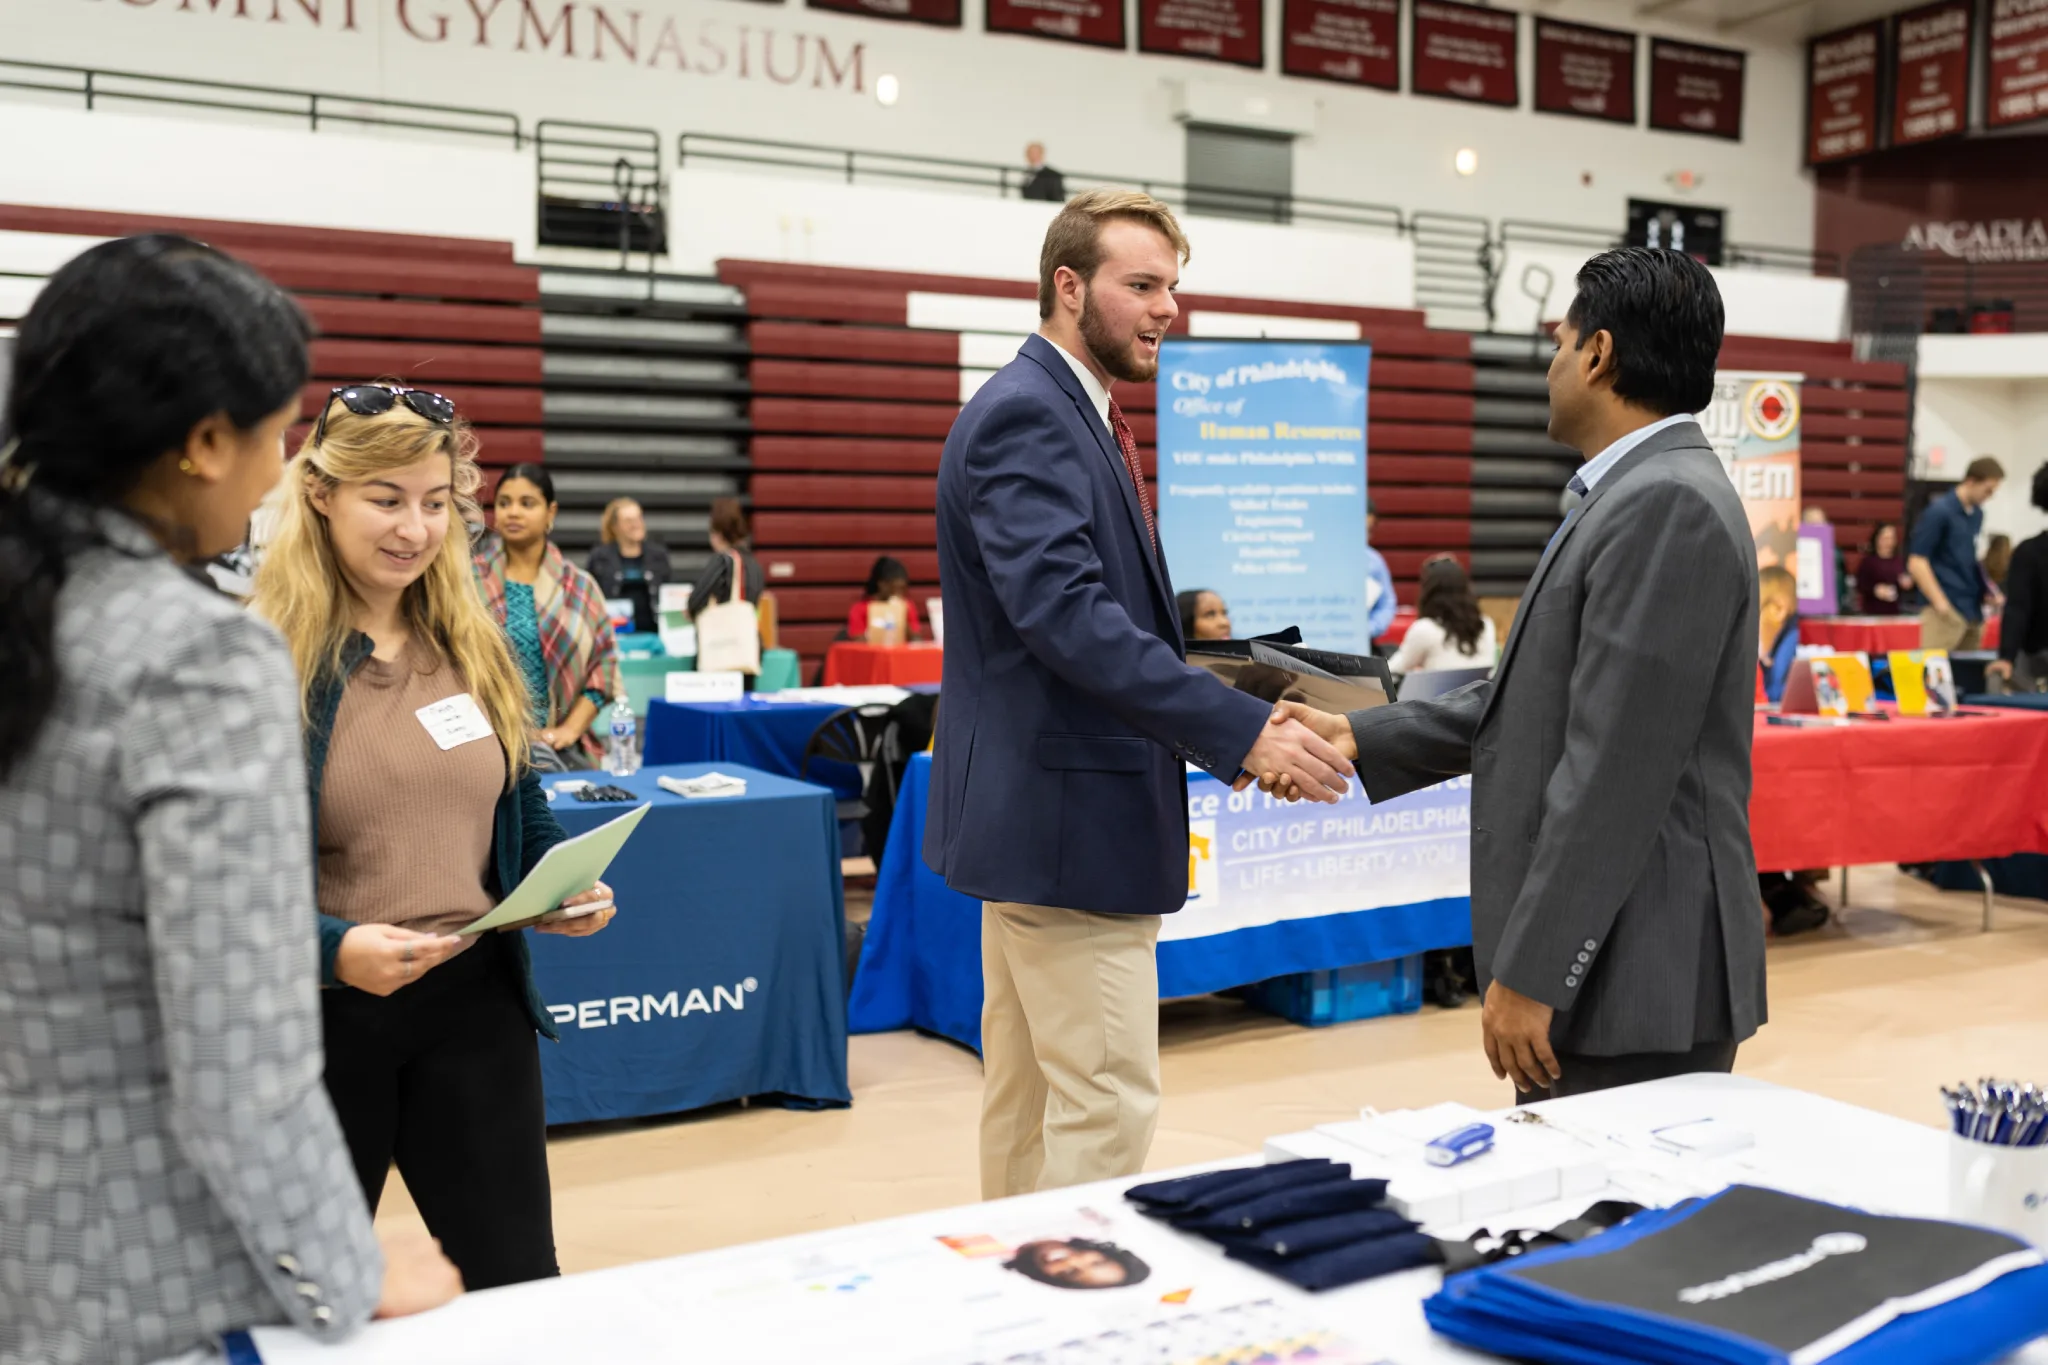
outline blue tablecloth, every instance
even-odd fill
[[[813,1105],[847,1105],[844,918],[834,801],[826,790],[724,762],[719,770],[749,780],[743,797],[687,800],[660,790],[657,777],[701,774],[707,764],[654,768],[612,781],[652,801],[652,808],[605,875],[621,909],[607,929],[587,939],[528,933],[538,985],[563,1038],[540,1046],[550,1124],[678,1112],[747,1096],[775,1096]],[[623,803],[582,803],[563,793],[551,804],[569,834],[579,834],[631,808]]]
[[[771,702],[750,697],[734,702],[700,702],[673,704],[661,699],[649,702],[644,757],[648,764],[703,763],[728,766],[737,763],[767,773],[796,779],[807,743],[819,725],[842,708],[829,703]],[[815,763],[806,780],[829,786],[840,799],[856,799],[862,794],[859,769],[847,764]]]
[[[1200,994],[1287,974],[1378,961],[1470,942],[1469,859],[1469,781],[1464,779],[1374,807],[1355,789],[1339,806],[1284,806],[1251,792],[1236,796],[1207,775],[1190,775],[1191,893],[1186,909],[1165,919],[1157,954],[1162,998]],[[921,859],[931,767],[929,754],[910,763],[898,801],[849,1009],[850,1029],[862,1033],[917,1027],[978,1048],[982,994],[979,903],[952,891]]]

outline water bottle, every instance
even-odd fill
[[[636,720],[628,699],[622,695],[615,700],[609,711],[609,727],[604,756],[604,768],[610,774],[617,776],[629,775],[637,771],[640,765]]]

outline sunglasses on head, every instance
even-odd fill
[[[440,394],[417,388],[371,384],[337,387],[333,389],[319,416],[311,441],[317,447],[323,439],[328,414],[337,398],[349,412],[362,417],[374,417],[390,411],[399,401],[425,419],[438,425],[451,425],[455,415],[455,406],[451,400]]]

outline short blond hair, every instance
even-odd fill
[[[600,528],[600,543],[612,546],[618,544],[617,519],[620,513],[628,506],[639,507],[637,500],[630,497],[619,497],[607,503],[601,515]]]
[[[1795,576],[1789,571],[1777,565],[1760,569],[1758,578],[1760,601],[1766,603],[1776,600],[1796,608],[1797,596],[1797,582]]]
[[[1072,270],[1084,281],[1091,281],[1102,260],[1100,234],[1104,223],[1117,220],[1138,222],[1154,228],[1167,238],[1184,266],[1192,258],[1189,243],[1170,206],[1143,192],[1105,188],[1087,191],[1072,197],[1049,225],[1041,251],[1038,299],[1041,320],[1052,316],[1056,294],[1055,275],[1062,266]]]

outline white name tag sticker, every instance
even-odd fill
[[[466,692],[437,701],[417,710],[415,714],[441,750],[446,751],[466,743],[495,736],[490,723],[471,694]]]

